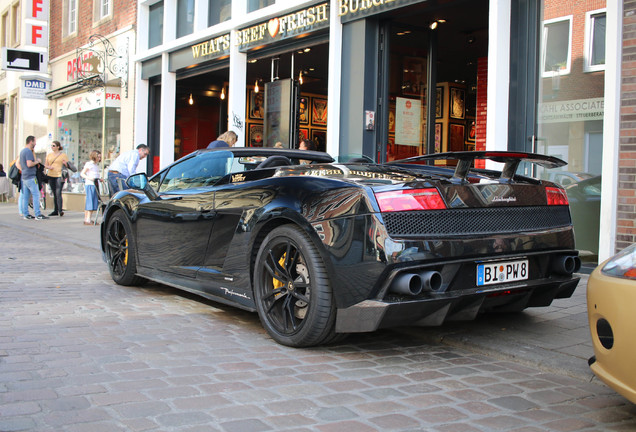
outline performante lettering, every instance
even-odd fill
[[[230,36],[231,35],[227,34],[210,40],[206,42],[192,46],[192,54],[194,59],[211,55],[219,53],[230,48]]]
[[[339,0],[339,16],[343,16],[348,14],[366,10],[386,4],[391,3],[396,0]]]

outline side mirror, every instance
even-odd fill
[[[159,199],[159,197],[155,190],[149,185],[148,179],[145,173],[140,173],[132,175],[126,181],[127,186],[131,189],[143,191],[150,200],[155,200]]]

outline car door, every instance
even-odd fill
[[[159,199],[139,204],[136,221],[137,242],[140,266],[152,268],[152,271],[168,272],[187,277],[194,278],[206,255],[210,233],[215,220],[214,203],[214,185],[218,179],[224,176],[232,158],[232,153],[227,151],[198,153],[170,167],[163,177],[158,190]]]

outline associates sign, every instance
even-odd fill
[[[538,122],[542,124],[550,123],[571,122],[598,120],[603,120],[604,114],[604,98],[594,98],[562,101],[556,102],[540,103],[538,109]]]
[[[303,35],[329,26],[329,3],[326,2],[278,17],[272,18],[265,22],[260,23],[237,31],[237,43],[240,51],[244,52],[252,48]]]

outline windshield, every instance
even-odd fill
[[[216,151],[212,152],[203,152],[181,161],[172,166],[167,172],[160,185],[159,192],[188,189],[213,185],[226,175],[231,172],[234,160],[233,153],[229,151]]]

